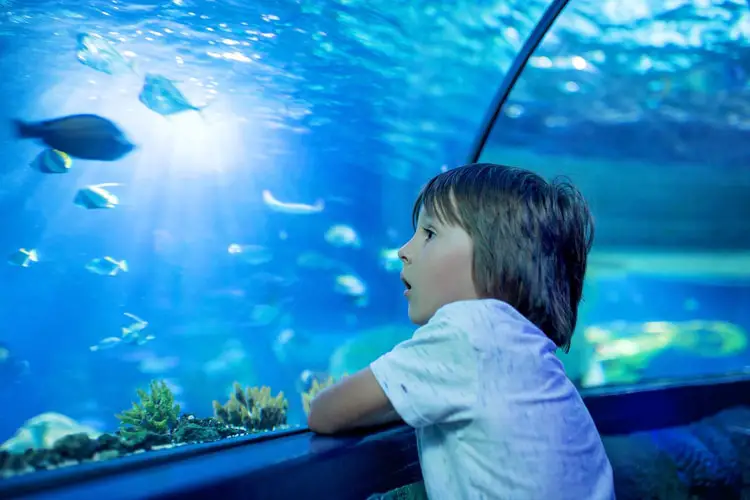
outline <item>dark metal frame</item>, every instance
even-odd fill
[[[499,115],[513,88],[529,60],[555,21],[570,0],[553,0],[546,10],[517,55],[499,87],[488,112],[484,120],[478,136],[471,148],[467,163],[477,163]]]

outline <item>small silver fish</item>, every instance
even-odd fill
[[[336,292],[353,298],[356,305],[360,307],[366,306],[368,302],[367,288],[363,281],[358,276],[351,274],[343,274],[335,277],[335,286],[334,288]]]
[[[274,258],[271,252],[268,248],[261,245],[254,245],[250,244],[246,245],[242,245],[234,243],[228,246],[228,253],[235,256],[247,264],[256,266],[268,263]]]
[[[101,183],[103,184],[90,185],[83,188],[78,191],[74,199],[74,203],[79,206],[88,209],[109,209],[113,208],[119,204],[119,198],[104,188],[118,186],[122,184],[116,183]]]
[[[130,331],[127,335],[123,335],[122,340],[125,344],[141,346],[155,339],[156,337],[150,334],[142,334],[138,331]]]
[[[361,241],[356,231],[350,226],[342,224],[332,225],[325,233],[324,236],[325,241],[336,247],[346,247],[361,248]]]
[[[393,248],[391,249],[385,248],[380,250],[379,254],[379,258],[381,266],[388,272],[399,272],[403,268],[403,264],[400,257],[398,255],[398,248]]]
[[[323,371],[314,371],[309,369],[305,369],[300,374],[295,384],[295,387],[298,392],[303,393],[309,391],[313,386],[316,381],[320,384],[324,383],[328,378],[328,374]]]
[[[67,173],[72,165],[72,160],[70,156],[64,152],[49,148],[36,155],[37,156],[30,165],[32,169],[36,170],[42,173],[52,174]]]
[[[262,197],[265,204],[272,210],[278,212],[290,214],[296,214],[300,215],[305,214],[313,214],[322,212],[325,207],[324,201],[321,199],[317,200],[313,205],[301,203],[282,202],[275,198],[271,192],[267,190],[262,190]]]
[[[148,326],[148,322],[145,321],[130,313],[123,314],[134,322],[122,328],[120,337],[108,337],[103,339],[97,344],[88,348],[92,351],[98,351],[112,348],[123,344],[140,346],[156,338],[154,335],[143,334],[143,330]]]
[[[108,256],[104,256],[106,257],[93,259],[84,267],[89,271],[95,274],[107,276],[115,276],[121,272],[128,272],[128,266],[125,260],[118,261]]]
[[[140,331],[144,329],[148,326],[148,322],[131,313],[127,312],[123,314],[133,322],[126,328],[131,331],[136,331],[134,330]]]
[[[200,107],[193,105],[175,85],[172,81],[161,75],[148,73],[145,77],[143,86],[139,95],[139,101],[151,110],[163,116],[168,116],[181,113],[188,111],[196,111],[200,113],[204,107]]]
[[[127,59],[108,41],[100,35],[93,33],[81,33],[77,35],[77,46],[76,55],[78,60],[83,64],[97,71],[112,75],[114,75],[130,72],[136,73],[134,62]]]
[[[119,337],[108,337],[103,339],[97,344],[89,347],[92,352],[109,349],[114,347],[122,342],[122,339]]]
[[[37,251],[34,249],[29,249],[21,248],[9,256],[8,263],[17,266],[27,268],[33,263],[37,263],[39,259]]]

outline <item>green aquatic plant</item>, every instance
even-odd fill
[[[151,381],[150,386],[150,394],[143,390],[138,388],[137,393],[140,399],[140,404],[134,402],[132,408],[115,416],[120,420],[119,435],[126,440],[135,440],[142,439],[149,434],[168,435],[173,431],[179,421],[180,405],[174,403],[174,396],[172,392],[164,381]]]
[[[286,424],[287,418],[288,402],[284,396],[283,392],[279,392],[276,396],[272,396],[270,387],[248,387],[244,391],[240,383],[234,382],[233,391],[228,402],[223,405],[218,401],[213,402],[215,418],[220,422],[232,426],[244,428],[251,431],[263,431],[272,430]]]

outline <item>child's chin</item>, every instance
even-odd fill
[[[415,308],[410,304],[408,311],[408,316],[411,322],[416,325],[421,326],[427,323],[428,319]]]

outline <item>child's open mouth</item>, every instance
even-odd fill
[[[403,276],[401,276],[401,280],[407,289],[404,291],[404,295],[408,295],[410,290],[411,290],[411,286],[409,282],[405,280]]]

